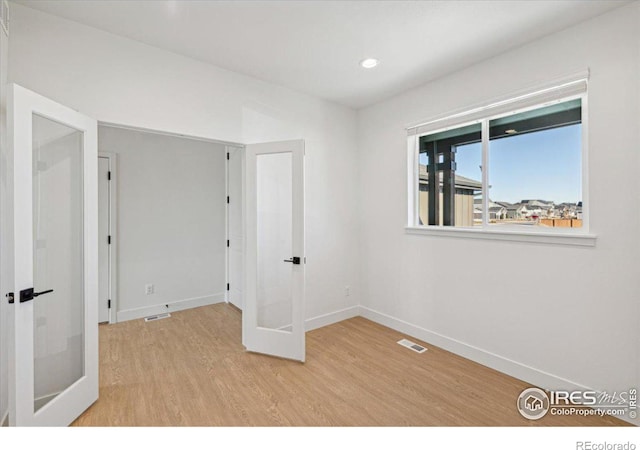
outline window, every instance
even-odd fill
[[[581,98],[570,101],[496,118],[489,121],[489,180],[488,223],[494,225],[512,224],[521,226],[553,228],[562,227],[582,228],[582,184],[581,180],[582,166],[581,162],[582,146]]]
[[[586,90],[586,78],[579,79],[434,121],[409,129],[410,184],[409,227],[440,228],[517,233],[586,233],[584,170],[583,151],[583,113]]]
[[[482,224],[482,161],[481,124],[473,124],[420,137],[419,154],[419,225],[439,225],[467,227]]]

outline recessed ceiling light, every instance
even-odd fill
[[[505,133],[508,134],[516,134],[517,132],[517,130],[513,129],[512,129],[505,130]]]
[[[367,68],[368,69],[376,67],[379,63],[378,59],[372,58],[366,58],[360,62],[360,64],[363,68]]]

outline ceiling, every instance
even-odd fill
[[[568,0],[534,1],[264,1],[121,1],[14,0],[17,3],[241,73],[355,108],[367,106],[424,83],[625,4],[627,1]],[[377,68],[365,70],[358,63],[367,56],[381,60]]]

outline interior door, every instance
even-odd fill
[[[305,287],[304,220],[304,140],[289,141],[247,145],[245,157],[245,217],[246,224],[245,279],[243,321],[243,343],[247,350],[300,361],[305,359],[304,303]]]
[[[110,270],[111,264],[110,243],[110,161],[108,157],[98,157],[98,255],[99,260],[98,291],[98,323],[106,323],[110,322],[110,300],[111,296],[110,291]]]
[[[14,275],[9,317],[12,328],[9,339],[9,424],[16,426],[67,426],[98,398],[97,274],[98,270],[97,236],[97,121],[14,84],[9,87],[8,116],[10,170],[7,175],[12,195]]]
[[[243,183],[243,149],[235,147],[227,147],[228,161],[228,193],[229,197],[228,212],[228,238],[229,242],[228,247],[228,275],[229,288],[228,299],[230,303],[243,310],[243,286],[244,282],[243,277],[244,258],[243,211],[242,189]]]

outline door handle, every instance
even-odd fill
[[[285,262],[289,262],[294,264],[299,265],[301,261],[301,258],[299,257],[292,257],[291,259],[285,260],[283,261]]]
[[[50,290],[47,290],[39,292],[33,294],[34,297],[38,297],[38,296],[54,292],[54,290],[52,289],[48,289]]]
[[[51,289],[39,292],[34,292],[34,288],[31,288],[20,291],[20,303],[30,301],[39,296],[53,292],[53,289]]]

